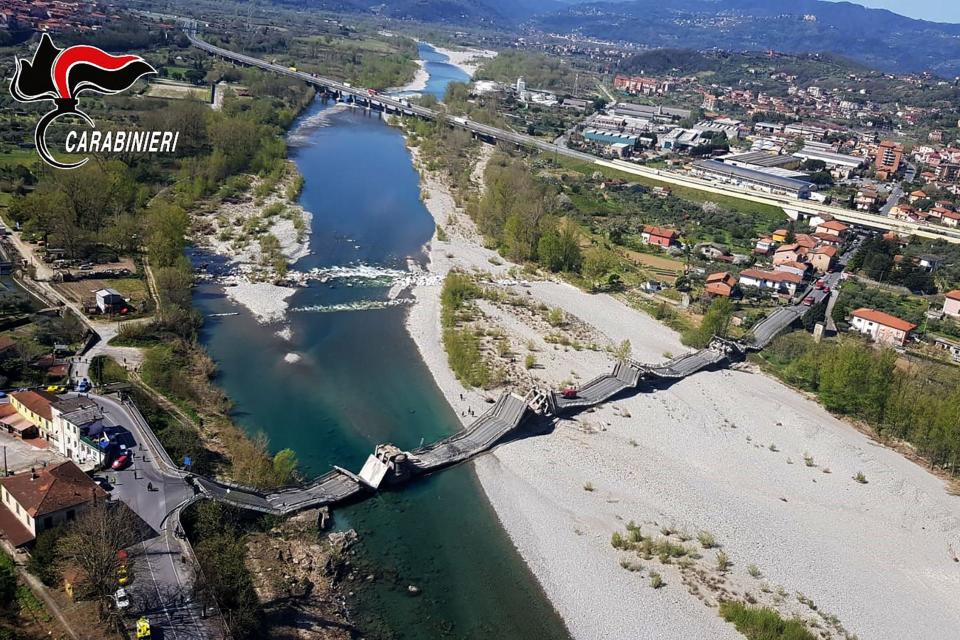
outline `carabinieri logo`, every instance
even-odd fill
[[[96,128],[94,121],[78,107],[78,95],[85,91],[107,94],[119,93],[129,88],[142,76],[156,73],[155,69],[138,55],[111,55],[96,47],[81,44],[60,50],[54,45],[49,35],[44,33],[32,61],[17,58],[15,73],[10,86],[11,95],[19,102],[53,101],[56,107],[41,118],[35,129],[35,141],[38,153],[47,164],[60,169],[72,169],[84,165],[90,158],[72,163],[64,163],[52,158],[45,139],[46,129],[61,116],[75,115],[81,118],[92,128]],[[118,146],[123,150],[130,150],[130,141],[135,135],[118,131],[115,140],[122,134],[126,143],[102,145],[100,132],[93,132],[89,147],[83,137],[83,150],[113,150]],[[94,135],[98,143],[92,143]],[[109,131],[104,138],[109,139]]]

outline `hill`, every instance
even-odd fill
[[[713,48],[738,51],[771,49],[790,53],[827,52],[847,57],[878,69],[894,72],[915,72],[928,70],[942,76],[960,75],[960,26],[912,19],[885,10],[871,9],[845,2],[836,3],[819,0],[725,0],[722,4],[712,0],[634,0],[625,2],[578,3],[563,10],[540,13],[531,22],[543,31],[570,33],[606,40],[633,42],[654,48],[664,47],[704,50]]]

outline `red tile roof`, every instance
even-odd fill
[[[837,231],[842,232],[848,229],[848,225],[836,220],[830,220],[818,225],[821,227],[828,229]]]
[[[916,325],[881,311],[867,308],[861,308],[852,312],[852,316],[862,318],[869,321],[906,332],[913,330]]]
[[[4,506],[0,506],[0,531],[7,540],[15,547],[19,547],[33,540],[35,536],[31,532],[11,511]]]
[[[651,225],[645,225],[644,232],[654,236],[670,238],[674,238],[678,236],[678,232],[672,229]]]
[[[71,460],[56,465],[43,468],[35,473],[26,472],[0,479],[0,483],[32,517],[37,517],[86,503],[94,499],[107,499],[107,494],[75,464]]]
[[[15,399],[28,409],[48,421],[52,420],[51,403],[56,401],[57,397],[44,391],[25,391],[11,394]]]
[[[816,254],[820,254],[827,255],[831,257],[835,257],[838,251],[837,247],[833,246],[820,246],[813,252]]]
[[[960,301],[960,290],[954,290],[950,291],[945,294],[947,298]]]
[[[799,284],[803,279],[800,275],[788,272],[778,272],[762,271],[754,269],[747,269],[740,272],[741,278],[745,277],[760,280],[767,280],[773,282],[789,282]]]

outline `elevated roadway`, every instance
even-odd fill
[[[672,185],[681,186],[780,208],[791,218],[829,216],[846,223],[882,230],[891,230],[930,239],[942,239],[952,243],[960,243],[960,231],[907,221],[898,220],[885,216],[828,205],[809,200],[793,198],[711,181],[677,172],[650,168],[621,160],[607,160],[531,136],[479,123],[468,118],[448,115],[444,112],[413,104],[405,99],[391,97],[325,77],[300,71],[216,46],[202,40],[192,30],[185,33],[193,45],[211,54],[242,65],[254,67],[299,80],[341,97],[348,97],[359,105],[388,112],[446,121],[451,126],[469,131],[477,138],[490,142],[504,142],[550,154],[554,154]]]

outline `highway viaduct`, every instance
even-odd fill
[[[798,199],[732,185],[713,182],[677,172],[650,168],[621,160],[607,160],[538,138],[479,123],[464,117],[451,116],[442,111],[413,104],[402,98],[382,95],[364,88],[354,87],[347,83],[304,72],[218,47],[201,40],[193,30],[187,30],[187,36],[193,45],[211,54],[241,65],[254,67],[303,81],[339,98],[348,98],[358,105],[387,112],[445,121],[451,126],[467,130],[477,138],[492,143],[503,142],[538,151],[553,154],[634,175],[649,180],[758,203],[782,209],[793,220],[828,216],[849,224],[881,230],[888,230],[930,239],[941,239],[960,245],[960,231],[924,224],[894,219],[886,216],[829,205],[810,200]]]

